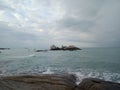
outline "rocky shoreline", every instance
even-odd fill
[[[19,76],[15,76],[1,77],[0,80],[0,90],[120,90],[120,83],[116,83],[102,80],[94,78],[89,78],[83,79],[81,83],[78,85],[77,86],[76,81],[77,79],[75,75],[70,75],[66,74],[62,75],[58,74],[43,74],[45,75],[41,74],[43,75],[32,76],[32,75]]]

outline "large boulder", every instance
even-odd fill
[[[2,77],[0,80],[0,90],[74,90],[75,86],[76,86],[75,81],[76,81],[76,77],[73,75],[41,75],[37,76],[18,76]]]
[[[120,90],[120,84],[119,83],[115,83],[111,82],[98,79],[94,78],[85,78],[87,79],[83,79],[83,80],[76,88],[76,90]]]

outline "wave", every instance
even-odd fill
[[[69,69],[67,69],[65,73],[64,71],[64,73],[72,74],[76,76],[77,77],[77,81],[76,84],[78,84],[85,78],[96,78],[103,79],[103,80],[115,82],[120,83],[120,73],[114,73],[107,71],[102,71],[100,72],[92,70],[85,70],[87,71],[82,70],[78,71],[74,71]],[[49,68],[51,67],[47,68],[47,70],[41,73],[44,74],[57,74],[56,70],[57,71],[56,69],[58,68]],[[60,71],[59,69],[57,70]],[[63,71],[65,70],[60,70]],[[60,73],[62,72],[58,72]]]
[[[36,55],[34,54],[30,54],[32,55],[22,56],[13,56],[9,58],[27,58],[32,57],[36,57]]]
[[[84,71],[86,70],[81,70],[77,71],[68,69],[64,71],[65,70],[62,70],[60,71],[61,68],[55,68],[50,67],[46,68],[40,69],[41,68],[35,69],[36,68],[32,69],[29,68],[29,70],[25,69],[27,70],[24,69],[23,71],[19,70],[12,72],[11,71],[13,70],[8,71],[4,71],[4,69],[0,69],[0,77],[2,75],[3,76],[7,76],[8,74],[8,76],[13,74],[14,75],[22,75],[20,74],[24,75],[28,75],[28,74],[30,75],[33,74],[31,75],[35,74],[39,75],[40,74],[61,74],[61,73],[65,74],[63,73],[68,74],[72,74],[76,76],[77,77],[77,81],[76,84],[78,84],[85,78],[96,78],[103,79],[103,80],[115,82],[120,83],[120,73],[114,73],[106,71],[100,72],[92,70],[88,70]]]
[[[41,73],[44,74],[54,74],[54,72],[49,69],[51,68],[49,68],[44,72]]]
[[[100,72],[92,70],[88,71],[81,70],[79,71],[72,71],[69,69],[65,70],[68,71],[63,73],[65,73],[72,74],[76,76],[77,77],[77,81],[76,84],[78,84],[85,78],[96,78],[103,79],[103,80],[115,82],[120,83],[120,73],[114,73],[107,71],[105,71],[101,72],[103,71]],[[43,74],[55,74],[56,73],[57,75],[56,69],[52,68],[48,67],[50,68],[46,68],[48,69],[44,72],[41,73]],[[63,71],[62,69],[61,71]]]
[[[73,74],[76,75],[77,79],[76,85],[77,84],[78,84],[85,78],[96,78],[103,79],[103,80],[115,82],[120,83],[120,74],[118,73],[102,72],[93,72],[95,71],[86,73],[80,72],[69,72],[69,74]]]
[[[30,54],[32,55],[28,55],[28,57],[35,57],[37,55],[34,54]]]

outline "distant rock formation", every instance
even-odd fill
[[[64,50],[81,50],[81,49],[73,45],[68,45],[70,46],[62,46],[61,49]]]
[[[47,52],[49,50],[37,50],[34,52]]]
[[[62,49],[54,45],[53,44],[50,48],[50,50],[60,50]]]
[[[70,51],[75,50],[81,50],[81,49],[73,45],[65,46],[62,45],[61,48],[54,45],[53,44],[50,48],[50,50],[72,50]]]
[[[0,48],[0,50],[9,50],[11,48]]]

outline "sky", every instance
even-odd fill
[[[74,45],[80,47],[120,47],[120,0],[0,0],[0,47],[8,47],[15,48],[13,47],[30,48],[30,47],[37,48],[50,48],[48,47],[54,44],[59,46],[64,45]]]

